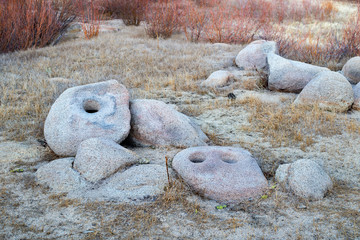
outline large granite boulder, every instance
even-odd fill
[[[317,104],[321,109],[331,111],[342,112],[346,111],[350,108],[354,101],[354,95],[353,90],[351,85],[343,75],[339,73],[329,71],[325,71],[320,73],[312,80],[308,83],[295,100],[294,104],[309,105]]]
[[[268,86],[270,90],[299,93],[317,74],[323,71],[330,71],[329,69],[300,62],[296,61],[289,60],[272,53],[267,54],[267,61],[269,65],[269,73]]]
[[[342,71],[344,75],[348,80],[350,83],[355,84],[359,83],[360,81],[360,57],[358,56],[356,57],[354,57],[348,60],[344,66],[343,65]]]
[[[239,52],[235,60],[237,66],[242,69],[263,69],[267,68],[267,63],[266,59],[268,53],[277,53],[278,51],[276,44],[274,41],[256,40],[251,43]]]
[[[115,142],[109,139],[101,138],[92,138],[84,141],[80,144],[75,158],[74,164],[74,168],[87,180],[91,182],[96,182],[111,175],[117,171],[133,164],[137,163],[139,159],[137,155],[129,150],[121,146]]]
[[[128,135],[130,128],[129,93],[126,88],[115,80],[108,81],[91,84],[70,88],[62,93],[52,106],[45,122],[44,131],[46,140],[50,148],[57,154],[61,156],[75,156],[78,147],[81,142],[87,139],[95,137],[105,137],[117,142],[123,141]]]
[[[353,88],[354,96],[354,102],[353,106],[352,106],[354,110],[360,110],[360,83],[359,83]]]
[[[302,159],[293,163],[280,165],[276,172],[275,178],[277,182],[281,184],[286,190],[293,192],[297,196],[311,200],[318,200],[323,198],[328,191],[332,189],[333,184],[330,178],[322,168],[322,167],[315,162],[311,160],[307,159]]]
[[[192,187],[201,194],[217,201],[222,202],[234,203],[256,197],[261,196],[267,188],[267,181],[260,169],[256,161],[249,152],[241,148],[213,146],[207,146],[205,147],[195,147],[186,149],[178,153],[174,158],[172,164],[173,169]]]
[[[143,146],[173,146],[184,147],[207,145],[208,138],[206,136],[196,124],[189,118],[183,114],[178,112],[168,105],[163,102],[155,100],[137,99],[139,100],[132,100],[130,104],[131,118],[131,130],[129,136],[129,140],[136,145]]]
[[[223,87],[229,84],[233,77],[232,73],[228,71],[223,70],[219,70],[212,73],[205,81],[201,83],[201,86],[211,88],[216,88]]]
[[[72,167],[74,160],[73,156],[69,158],[66,158],[54,160],[47,164],[42,166],[37,170],[36,174],[36,178],[39,183],[50,187],[53,191],[58,192],[67,192],[83,187],[87,185],[86,181],[81,177],[79,173],[75,171]]]

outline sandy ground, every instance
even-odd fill
[[[53,47],[0,56],[2,100],[2,109],[9,111],[10,107],[4,99],[6,92],[17,88],[5,81],[16,80],[26,85],[28,92],[37,92],[29,85],[42,86],[50,77],[61,77],[73,79],[75,85],[118,77],[120,81],[128,87],[132,98],[142,98],[157,99],[176,106],[178,110],[194,118],[211,140],[211,145],[240,146],[250,151],[257,159],[269,182],[268,197],[228,206],[221,210],[216,210],[217,202],[204,198],[193,192],[173,174],[174,185],[165,189],[164,194],[138,205],[113,201],[90,201],[79,198],[69,198],[66,193],[55,193],[45,186],[37,184],[35,174],[37,168],[58,157],[54,155],[48,147],[42,145],[38,140],[43,138],[41,131],[42,122],[51,104],[62,91],[53,89],[46,97],[39,114],[33,117],[36,123],[21,121],[15,116],[2,118],[9,123],[0,126],[3,137],[0,141],[0,239],[360,239],[360,143],[359,132],[343,130],[342,126],[351,120],[357,126],[360,122],[360,112],[353,111],[343,114],[336,114],[334,122],[328,128],[338,128],[338,132],[314,135],[311,143],[305,146],[298,142],[289,140],[276,145],[273,140],[278,135],[269,135],[256,128],[257,121],[248,121],[255,112],[247,99],[256,99],[257,103],[275,109],[289,107],[297,95],[271,92],[265,89],[244,87],[244,81],[257,78],[255,73],[248,73],[224,89],[215,91],[199,89],[198,85],[213,71],[234,68],[233,60],[242,46],[236,46],[186,43],[181,35],[168,40],[148,40],[142,31],[121,26],[119,31],[104,34],[97,39],[89,41],[74,39]],[[283,191],[273,180],[274,172],[279,164],[292,162],[302,158],[309,158],[320,164],[333,180],[335,188],[322,200],[310,202]],[[182,149],[170,147],[156,148],[138,148],[126,146],[154,164],[165,165],[165,155],[170,159]],[[83,61],[84,68],[73,68],[67,71],[71,66],[61,66],[56,53],[77,63]],[[118,48],[118,55],[122,57],[129,53],[129,45],[134,53],[125,65],[111,55],[111,50]],[[99,55],[100,64],[108,64],[108,68],[91,68],[91,57]],[[141,52],[145,53],[146,61],[159,62],[142,65],[143,59],[138,59],[135,66],[130,63]],[[161,67],[175,57],[186,58],[165,66],[167,69],[175,65],[174,69],[168,72]],[[29,132],[26,140],[8,126]],[[108,70],[115,68],[112,62],[101,54],[108,54],[123,70]],[[125,66],[137,69],[138,73],[131,75],[131,71],[124,71]],[[225,96],[231,91],[238,97],[232,101]],[[108,42],[116,46],[107,50],[101,50]],[[43,99],[30,96],[35,103]],[[18,105],[11,106],[22,114],[23,109],[17,109]],[[23,172],[11,172],[15,169],[23,169]],[[14,125],[9,124],[12,117]],[[69,56],[72,50],[75,56]]]

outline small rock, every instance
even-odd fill
[[[74,163],[74,158],[70,157],[72,158],[68,158],[58,159],[53,161],[41,167],[37,170],[36,175],[37,181],[41,184],[46,185],[53,189],[54,191],[59,192],[66,192],[86,186],[86,181],[82,179],[79,173],[75,171],[72,167],[73,161]]]
[[[183,114],[178,112],[163,102],[155,100],[138,99],[131,101],[130,105],[131,115],[131,130],[129,136],[129,140],[133,143],[140,146],[187,146],[185,147],[207,145],[208,138],[206,136],[196,124],[189,118]]]
[[[343,65],[342,71],[344,75],[349,81],[350,83],[355,84],[359,83],[360,81],[360,57],[358,56],[356,57],[354,57],[348,60],[344,66]]]
[[[329,69],[308,64],[296,61],[289,60],[279,56],[273,53],[268,53],[267,59],[269,66],[269,73],[268,86],[270,90],[299,93],[319,72],[326,71],[330,71]]]
[[[322,199],[325,195],[327,191],[332,189],[333,184],[330,178],[319,165],[315,162],[311,160],[306,159],[302,159],[293,163],[281,165],[277,170],[275,176],[276,181],[282,185],[287,190],[292,192],[299,197],[306,198],[310,200],[317,200]]]
[[[205,196],[220,202],[224,202],[235,203],[243,201],[253,197],[261,196],[263,192],[267,187],[267,181],[256,162],[249,152],[241,148],[213,146],[207,147],[195,147],[186,149],[178,153],[174,158],[172,164],[174,170],[191,186],[197,191]]]
[[[354,94],[354,102],[353,106],[352,106],[354,110],[360,110],[360,83],[359,83],[353,88]]]
[[[274,41],[256,40],[251,43],[241,50],[237,56],[235,61],[237,66],[242,69],[262,69],[267,68],[267,64],[266,59],[268,53],[276,53],[278,52],[276,44]]]
[[[139,159],[136,154],[129,150],[121,146],[115,142],[109,139],[101,138],[93,138],[85,140],[81,143],[78,149],[74,163],[74,168],[87,180],[91,182],[96,182],[100,180],[109,176],[119,170],[128,166],[136,163]]]
[[[340,112],[346,111],[350,108],[354,101],[354,93],[351,84],[347,81],[345,77],[339,73],[335,72],[326,71],[320,73],[312,80],[308,83],[295,100],[294,104],[304,104],[309,105],[318,104],[321,109],[326,110]]]
[[[126,138],[129,132],[130,128],[129,94],[126,88],[115,80],[91,84],[70,88],[61,94],[52,106],[45,122],[44,131],[45,138],[49,146],[57,155],[64,156],[75,156],[78,147],[81,142],[87,139],[95,137],[105,137],[117,142],[120,142]]]
[[[233,77],[233,76],[230,71],[220,70],[219,71],[213,72],[205,81],[201,83],[201,86],[211,88],[216,88],[223,87],[227,85],[229,85],[229,83]]]

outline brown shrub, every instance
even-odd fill
[[[4,0],[0,2],[0,53],[8,52],[25,49],[33,47],[42,47],[58,41],[71,22],[75,19],[75,0]]]

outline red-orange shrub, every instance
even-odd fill
[[[90,2],[79,2],[78,8],[79,14],[81,18],[82,23],[81,24],[84,35],[86,39],[90,39],[94,37],[98,36],[100,27],[100,12],[99,7],[95,4],[93,0],[90,0]]]
[[[8,52],[35,47],[42,47],[58,41],[61,36],[69,25],[75,18],[75,4],[74,0],[4,0],[0,1],[0,53]]]

